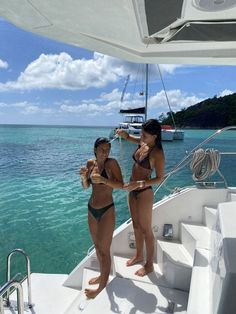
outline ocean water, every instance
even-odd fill
[[[86,164],[86,160],[93,157],[93,143],[97,137],[109,135],[110,128],[80,127],[11,126],[0,126],[0,285],[5,282],[6,256],[15,248],[23,248],[31,258],[31,268],[33,272],[58,273],[69,273],[82,259],[92,244],[89,234],[87,223],[87,202],[91,191],[82,189],[78,174],[79,168]],[[190,151],[204,139],[215,132],[213,130],[185,130],[185,141],[163,142],[166,159],[166,172],[170,171],[182,158],[186,156],[186,151]],[[131,143],[117,140],[112,143],[111,156],[117,159],[121,167],[125,182],[128,181],[133,163],[131,157],[136,145]],[[155,195],[156,201],[168,194],[170,190],[177,186],[193,185],[190,171],[187,167],[178,174],[170,178],[169,183]],[[126,192],[117,190],[113,192],[116,208],[116,227],[130,218],[127,206]],[[231,131],[221,135],[207,147],[215,146],[223,152],[231,152],[236,150],[236,131]],[[234,174],[236,173],[236,156],[222,156],[221,169],[230,185],[236,185]],[[23,259],[20,255],[12,258],[13,273],[23,272]]]

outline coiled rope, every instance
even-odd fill
[[[220,158],[221,160],[220,154],[218,150],[211,149],[207,149],[205,150],[201,148],[200,148],[193,153],[193,157],[191,162],[190,164],[190,168],[193,173],[193,179],[199,181],[203,180],[214,174],[218,170],[220,163]]]

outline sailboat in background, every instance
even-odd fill
[[[168,96],[166,90],[162,75],[159,65],[157,65],[163,88],[166,98],[169,109],[169,111],[173,125],[173,127],[169,125],[162,125],[162,137],[166,136],[167,137],[168,137],[167,134],[172,134],[173,136],[173,140],[183,140],[184,138],[184,131],[177,128],[175,122],[172,109],[171,108]]]
[[[148,79],[149,69],[148,64],[146,64],[145,73],[145,79],[146,83],[145,90],[145,106],[136,108],[124,109],[120,109],[119,113],[124,116],[123,121],[119,123],[118,127],[111,130],[109,137],[111,139],[115,138],[116,133],[116,129],[124,129],[128,134],[135,135],[141,135],[142,125],[147,119],[148,97]],[[164,84],[160,69],[158,64],[158,69],[160,74],[161,80],[167,101],[173,123],[173,127],[169,125],[164,125],[162,128],[162,141],[184,140],[184,131],[177,129],[175,123],[173,115],[168,98]],[[121,97],[121,104],[123,101],[126,90],[130,77],[128,74]]]

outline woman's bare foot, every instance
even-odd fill
[[[127,261],[126,266],[130,266],[134,265],[138,263],[141,263],[143,261],[143,257],[138,257],[136,256],[132,258]]]
[[[100,276],[92,278],[91,278],[88,283],[90,284],[88,285],[92,285],[99,284],[100,280]]]
[[[142,277],[148,274],[149,273],[153,272],[154,268],[153,269],[153,265],[143,265],[145,266],[141,268],[135,272],[135,275]]]
[[[102,290],[96,289],[85,289],[85,293],[86,297],[90,299],[94,299],[100,292]]]

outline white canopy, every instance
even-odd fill
[[[130,61],[142,63],[170,63],[193,64],[236,64],[236,0],[0,0],[0,15],[16,25],[28,31],[70,44],[78,46]]]

